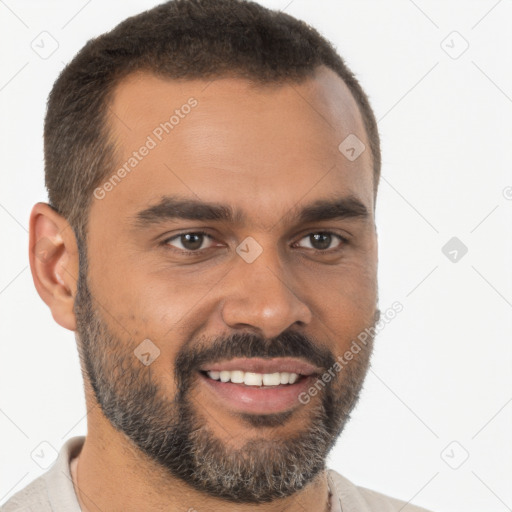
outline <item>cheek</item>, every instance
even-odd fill
[[[146,339],[152,340],[161,350],[162,360],[172,361],[182,344],[193,337],[213,316],[217,310],[226,285],[233,278],[229,275],[230,263],[222,264],[218,260],[196,265],[192,263],[178,267],[172,267],[160,259],[144,263],[141,257],[115,245],[116,252],[98,248],[95,259],[91,259],[91,275],[102,276],[94,281],[99,303],[103,306],[109,323],[123,339],[130,338],[135,345]],[[367,242],[364,250],[350,252],[346,259],[334,265],[322,265],[318,263],[295,260],[287,265],[286,279],[318,320],[310,327],[321,332],[327,327],[326,335],[331,336],[330,332],[344,336],[356,335],[372,320],[376,305],[377,290],[376,273],[376,245]]]
[[[208,293],[216,283],[221,284],[220,278],[225,272],[221,272],[217,278],[211,273],[203,278],[200,272],[182,271],[178,269],[149,270],[134,267],[130,272],[110,274],[107,281],[103,283],[103,299],[109,310],[108,322],[119,336],[127,340],[131,350],[148,338],[159,349],[159,357],[150,365],[167,382],[166,386],[174,386],[172,367],[179,351],[186,342],[192,339],[204,324],[211,313],[209,308]]]
[[[364,322],[370,313],[373,313],[376,305],[377,295],[377,289],[375,280],[371,273],[359,273],[355,276],[357,269],[351,269],[352,272],[324,277],[321,296],[317,293],[318,308],[327,321],[341,321],[350,319]]]
[[[372,256],[361,260],[348,262],[334,267],[326,268],[322,272],[311,275],[304,281],[305,289],[304,299],[308,300],[314,314],[317,318],[317,322],[313,327],[325,332],[332,342],[340,345],[340,351],[347,345],[362,331],[373,324],[375,312],[377,305],[377,271],[376,262]]]

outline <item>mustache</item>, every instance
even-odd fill
[[[224,360],[242,357],[247,358],[256,357],[265,358],[288,357],[302,358],[325,371],[334,365],[336,361],[334,355],[331,351],[298,332],[289,331],[271,339],[267,339],[255,333],[234,333],[226,337],[218,338],[208,344],[202,343],[192,346],[183,346],[176,357],[175,374],[178,388],[184,390],[195,372],[206,363],[214,363]]]

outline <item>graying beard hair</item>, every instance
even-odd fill
[[[197,450],[193,453],[195,466],[197,470],[192,479],[199,485],[227,498],[240,497],[250,495],[255,502],[264,502],[286,497],[300,490],[325,468],[325,453],[328,449],[331,435],[324,426],[324,422],[313,421],[314,426],[308,429],[307,434],[298,438],[279,442],[257,439],[247,441],[241,449],[228,452],[220,440],[205,428],[194,430],[190,438]],[[321,404],[317,404],[314,419],[322,415]],[[294,449],[290,450],[291,445]]]
[[[199,491],[231,501],[250,503],[262,503],[291,495],[301,489],[325,468],[325,458],[350,417],[350,413],[357,402],[372,351],[372,342],[344,369],[344,379],[337,379],[339,389],[325,403],[319,401],[312,410],[310,427],[296,436],[278,441],[258,439],[248,440],[240,450],[227,449],[208,427],[204,418],[200,418],[190,407],[191,401],[179,396],[171,402],[151,379],[150,369],[135,364],[135,358],[129,346],[125,346],[110,333],[93,306],[85,275],[87,265],[81,265],[75,308],[77,319],[78,347],[84,378],[88,380],[105,415],[116,429],[125,435],[147,456],[158,464],[174,477],[178,477]]]

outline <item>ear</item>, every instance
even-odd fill
[[[76,331],[76,321],[73,309],[77,287],[79,263],[78,258],[78,249],[74,232],[69,223],[48,204],[40,202],[33,206],[30,217],[29,234],[29,257],[32,276],[37,292],[50,309],[54,320],[60,325],[72,331]]]

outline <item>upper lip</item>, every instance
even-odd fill
[[[200,369],[202,371],[233,371],[238,370],[248,372],[266,374],[270,374],[278,372],[287,372],[307,376],[321,373],[321,369],[301,359],[278,357],[269,359],[259,358],[236,358],[229,360],[212,363],[203,365]]]

